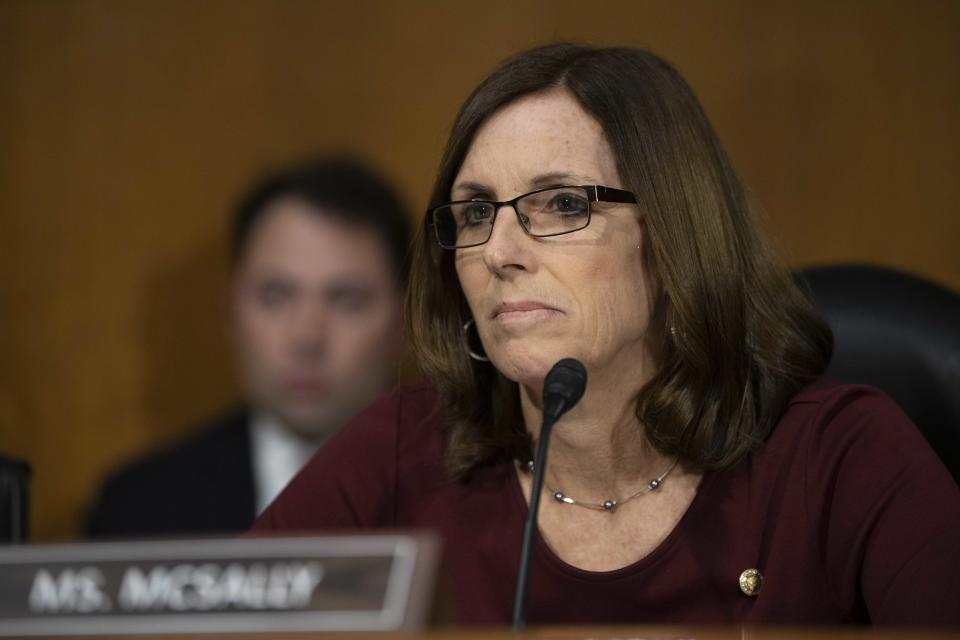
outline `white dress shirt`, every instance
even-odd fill
[[[257,412],[252,419],[251,428],[251,451],[257,516],[261,513],[274,499],[319,447],[318,443],[308,441],[286,428],[277,419]]]

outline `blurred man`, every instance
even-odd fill
[[[235,532],[246,529],[324,440],[393,383],[400,332],[401,299],[406,277],[407,219],[390,188],[369,170],[350,160],[320,160],[267,178],[244,198],[235,215],[232,239],[233,274],[232,293],[233,332],[249,406],[210,424],[186,441],[123,468],[106,482],[87,522],[87,534],[98,538]]]

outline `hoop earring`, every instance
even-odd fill
[[[470,327],[475,324],[475,321],[471,318],[463,324],[463,329],[462,333],[463,345],[470,358],[480,362],[490,362],[490,359],[484,355],[479,354],[472,350],[470,343]]]

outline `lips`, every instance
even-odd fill
[[[286,379],[284,385],[287,391],[296,396],[318,396],[323,395],[327,392],[328,386],[327,382],[321,378],[308,376],[295,376]]]
[[[559,310],[545,303],[537,301],[523,300],[525,301],[507,302],[500,303],[496,306],[490,316],[492,320],[506,323],[517,321],[544,319],[556,313],[559,313]]]

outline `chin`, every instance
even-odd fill
[[[296,404],[292,406],[288,405],[275,409],[275,413],[283,425],[301,437],[308,440],[323,440],[342,425],[341,417],[327,407],[305,406],[301,404]]]
[[[577,356],[570,353],[558,354],[555,349],[514,348],[506,348],[491,356],[491,361],[501,374],[512,381],[525,386],[538,387],[542,386],[544,378],[556,362],[564,358]]]

